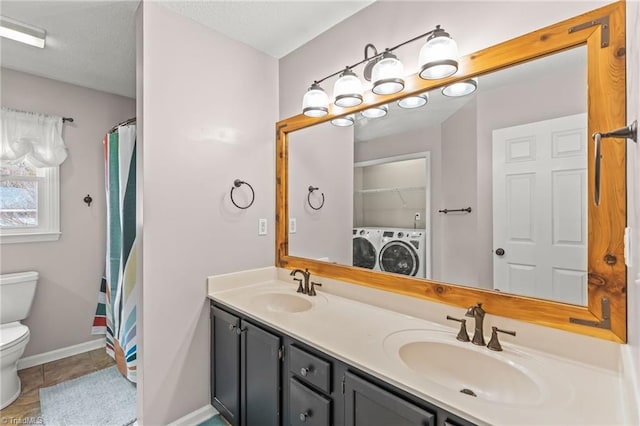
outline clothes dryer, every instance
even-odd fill
[[[424,229],[408,229],[390,228],[382,230],[381,246],[378,257],[378,264],[381,271],[391,272],[411,276],[426,278],[426,233]]]
[[[378,263],[378,256],[381,244],[382,231],[380,229],[368,228],[353,228],[353,241],[352,239],[353,254],[352,262],[354,266],[375,270],[380,270]]]

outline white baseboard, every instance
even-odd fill
[[[18,360],[17,367],[20,370],[54,361],[71,356],[87,352],[93,350],[105,347],[105,337],[97,339],[79,344],[66,347],[43,353],[22,358]]]
[[[623,373],[623,378],[622,389],[624,397],[623,402],[626,416],[625,421],[626,424],[640,424],[640,373],[635,364],[638,361],[634,359],[631,346],[627,345],[621,345],[621,353]]]
[[[176,420],[167,426],[196,426],[203,422],[205,422],[219,413],[212,405],[207,405],[186,415]]]

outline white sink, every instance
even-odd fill
[[[455,334],[449,332],[430,330],[406,330],[389,335],[384,341],[385,350],[389,356],[417,375],[421,381],[429,381],[472,399],[493,403],[511,405],[537,405],[548,399],[553,394],[560,398],[565,398],[570,393],[564,384],[549,383],[549,378],[538,373],[544,369],[531,357],[522,352],[510,349],[506,344],[504,352],[494,352],[482,346],[476,346],[469,342],[460,342],[455,339]]]
[[[273,291],[257,294],[251,298],[251,305],[257,309],[266,310],[271,312],[286,313],[299,313],[307,311],[311,309],[318,304],[326,303],[326,298],[320,295],[312,296],[312,297],[295,293]]]

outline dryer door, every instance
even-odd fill
[[[381,270],[389,272],[412,276],[416,275],[419,269],[419,261],[417,253],[413,246],[403,241],[395,240],[387,243],[381,250],[379,258],[379,262]]]
[[[372,243],[368,239],[361,237],[354,237],[353,240],[353,266],[355,266],[370,269],[374,269],[376,262],[376,257],[377,255],[376,250]]]

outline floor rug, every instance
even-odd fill
[[[45,425],[50,426],[64,425],[69,426],[91,425],[95,426],[110,425],[121,426],[134,423],[136,416],[136,386],[121,375],[115,366],[49,387],[40,389],[40,396],[41,412]]]
[[[198,426],[227,426],[228,424],[222,419],[220,415],[217,415],[213,417],[204,422],[199,424]]]

